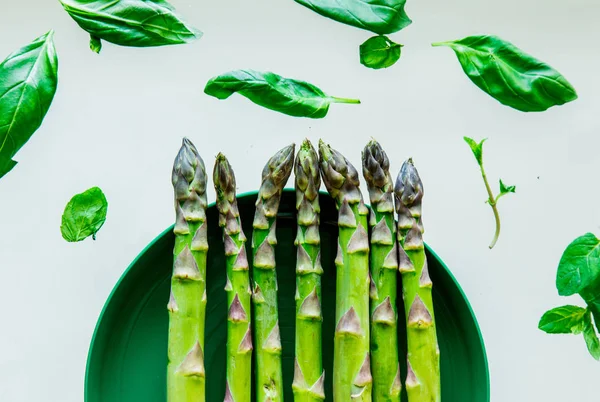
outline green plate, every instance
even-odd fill
[[[139,255],[122,276],[109,297],[99,318],[90,347],[87,365],[85,388],[85,402],[166,402],[166,377],[168,318],[166,306],[168,301],[174,239],[171,227],[160,235]],[[434,287],[434,299],[441,355],[443,402],[489,402],[489,376],[484,344],[476,320],[467,299],[449,270],[431,249],[427,248],[427,256]],[[226,323],[225,267],[221,231],[217,224],[217,209],[212,204],[207,211],[208,222],[209,250],[207,275],[208,297],[205,343],[205,363],[207,370],[207,402],[223,402],[225,381]],[[295,293],[295,248],[293,242],[296,232],[294,190],[286,190],[283,195],[277,225],[278,244],[276,254],[279,291],[279,309],[283,354],[283,369],[286,401],[294,401],[291,386],[293,376]],[[334,263],[337,234],[337,214],[333,200],[327,194],[321,194],[321,227],[323,278],[323,349],[327,400],[332,401],[332,369],[335,291],[335,274]],[[247,193],[237,199],[245,233],[250,238],[256,193]],[[404,327],[399,325],[401,356],[405,356],[406,343]]]

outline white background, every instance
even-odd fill
[[[485,339],[489,360],[493,401],[596,401],[599,364],[589,356],[582,337],[545,335],[536,326],[544,310],[567,303],[582,304],[578,298],[559,298],[553,282],[560,255],[571,240],[588,231],[600,233],[599,141],[600,84],[598,47],[600,3],[593,0],[454,0],[408,1],[407,11],[415,23],[391,38],[405,45],[400,63],[384,71],[368,70],[358,63],[358,46],[371,34],[325,19],[290,0],[173,1],[188,21],[206,33],[195,44],[149,49],[122,48],[106,43],[100,56],[88,50],[88,37],[62,9],[58,1],[38,0],[2,1],[0,16],[0,59],[52,28],[59,57],[59,88],[42,127],[16,156],[17,167],[0,181],[0,401],[82,401],[86,355],[98,314],[117,279],[136,255],[174,219],[169,171],[183,135],[195,142],[211,171],[216,153],[224,151],[235,167],[240,192],[257,189],[262,165],[277,149],[307,137],[316,142],[322,136],[359,167],[360,151],[372,135],[381,142],[390,156],[394,176],[405,158],[413,156],[425,184],[426,240],[451,268],[473,305]],[[500,105],[468,81],[450,49],[429,47],[431,42],[456,39],[478,33],[497,34],[552,65],[569,79],[579,92],[579,100],[543,113],[521,113]],[[203,94],[204,83],[214,75],[237,68],[267,70],[312,82],[333,96],[360,97],[363,105],[333,105],[323,120],[297,119],[263,109],[238,96],[222,102]],[[104,190],[109,201],[108,219],[95,241],[67,244],[58,229],[63,208],[71,196],[97,184]],[[486,248],[493,234],[493,218],[475,161],[461,136],[488,137],[484,154],[488,174],[496,189],[498,176],[517,187],[517,195],[504,197],[499,205],[504,230],[495,250]]]

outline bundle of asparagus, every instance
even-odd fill
[[[408,345],[406,388],[409,402],[441,402],[439,355],[432,297],[432,283],[429,275],[422,236],[421,202],[424,188],[411,159],[403,164],[393,189],[388,156],[375,140],[367,143],[362,155],[363,174],[368,186],[371,210],[364,204],[357,171],[344,156],[320,140],[318,155],[309,141],[305,139],[294,162],[294,145],[287,146],[276,153],[264,167],[253,220],[252,245],[253,268],[251,281],[243,231],[237,204],[235,176],[224,154],[217,155],[213,176],[226,259],[226,291],[228,304],[225,402],[250,402],[252,350],[256,353],[256,400],[262,402],[283,402],[282,350],[278,316],[276,261],[276,220],[282,192],[293,167],[295,172],[297,226],[295,364],[292,388],[295,402],[319,402],[325,399],[322,356],[321,259],[319,186],[322,179],[338,210],[338,231],[336,266],[336,326],[334,338],[333,402],[399,402],[401,389],[397,326],[397,271],[401,272]],[[204,324],[206,309],[206,265],[208,248],[206,210],[206,174],[203,160],[189,140],[185,139],[173,167],[176,215],[174,260],[169,309],[170,317],[167,381],[169,402],[205,401]],[[394,198],[398,221],[394,221]]]

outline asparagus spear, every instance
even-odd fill
[[[227,338],[227,358],[225,402],[251,402],[251,355],[253,350],[250,318],[251,310],[250,300],[251,294],[249,275],[249,269],[245,245],[246,240],[242,228],[236,198],[236,188],[234,172],[225,156],[219,152],[216,159],[213,176],[217,199],[216,205],[219,212],[219,224],[223,229],[223,238],[226,260],[227,279],[225,289],[227,296],[228,307]]]
[[[294,144],[279,150],[268,162],[265,166],[262,173],[262,181],[258,196],[253,224],[252,246],[253,252],[253,297],[255,329],[255,337],[257,346],[256,355],[256,400],[260,402],[278,402],[283,401],[283,388],[280,332],[278,320],[277,285],[275,256],[274,247],[277,243],[275,228],[281,193],[291,173],[294,157]]]
[[[369,246],[367,230],[367,218],[368,212],[359,189],[359,178],[356,170],[345,157],[320,140],[319,147],[321,175],[328,191],[335,200],[339,211],[338,216],[339,235],[337,256],[335,262],[337,270],[336,283],[336,326],[334,342],[334,368],[333,389],[335,402],[347,402],[352,401],[371,402],[372,381],[370,368],[369,339]]]
[[[402,166],[395,185],[396,210],[398,214],[398,239],[400,243],[399,252],[399,270],[402,276],[403,295],[405,303],[408,347],[406,388],[409,402],[439,402],[441,397],[439,350],[437,339],[432,294],[432,282],[429,275],[422,234],[424,230],[421,215],[421,203],[423,195],[423,184],[410,158]]]
[[[373,401],[377,402],[400,401],[401,382],[398,357],[397,316],[396,302],[397,288],[397,274],[398,266],[396,238],[396,226],[394,217],[393,192],[393,183],[389,171],[389,159],[379,143],[373,140],[366,145],[362,155],[363,174],[368,186],[372,210],[370,219],[371,233],[370,242],[371,252],[370,256],[371,282],[371,359],[373,382]]]
[[[204,337],[206,300],[206,260],[208,248],[206,216],[205,212],[207,203],[206,190],[207,180],[204,163],[197,150],[188,139],[184,138],[181,148],[174,162],[172,177],[175,199],[176,223],[174,228],[175,240],[173,272],[171,282],[171,293],[168,305],[169,320],[167,380],[167,401],[174,402],[205,401]]]
[[[324,387],[324,372],[322,366],[322,348],[321,341],[322,337],[321,288],[321,277],[323,270],[321,266],[319,224],[320,220],[319,189],[321,182],[319,170],[318,155],[309,140],[305,140],[298,153],[294,167],[295,177],[297,218],[298,228],[295,243],[297,247],[296,282],[297,289],[296,300],[295,365],[293,388],[295,402],[316,402],[325,400]]]

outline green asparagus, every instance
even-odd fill
[[[295,366],[293,389],[295,402],[316,402],[325,400],[324,387],[324,372],[322,366],[322,340],[321,283],[321,276],[323,272],[321,264],[319,225],[320,220],[319,189],[321,182],[318,159],[318,155],[309,140],[305,140],[298,153],[294,167],[295,179],[297,218],[298,229],[295,244],[297,248],[296,279],[296,301]]]
[[[356,170],[345,157],[320,140],[319,145],[319,161],[321,174],[327,190],[335,200],[339,211],[338,216],[339,235],[337,256],[335,262],[337,270],[336,281],[336,326],[334,342],[334,353],[333,384],[334,402],[345,402],[354,401],[371,402],[372,380],[370,366],[369,341],[369,246],[367,220],[368,210],[364,203],[359,187],[359,176]]]
[[[377,402],[400,401],[401,382],[398,355],[397,318],[396,298],[397,292],[397,274],[398,266],[396,236],[396,226],[394,216],[393,193],[393,183],[389,171],[389,160],[385,152],[377,141],[371,140],[362,153],[363,173],[369,191],[371,206],[370,222],[371,230],[370,244],[371,250],[370,256],[371,284],[370,294],[371,300],[371,361],[373,381],[373,401]]]
[[[170,299],[168,303],[169,319],[167,381],[167,401],[172,402],[201,402],[205,400],[204,336],[206,300],[206,260],[208,248],[207,236],[206,207],[207,203],[206,190],[207,179],[204,163],[195,147],[188,139],[184,138],[183,143],[174,163],[172,174],[172,182],[174,189],[176,213],[174,259]]]
[[[437,339],[432,294],[432,283],[429,274],[422,235],[424,230],[421,217],[423,190],[423,184],[410,158],[402,166],[395,185],[395,199],[398,218],[399,263],[399,270],[402,276],[403,295],[405,304],[408,348],[406,388],[409,402],[439,402],[441,398],[440,369],[440,354]]]
[[[216,205],[219,212],[219,224],[223,229],[223,238],[226,260],[227,279],[225,289],[227,296],[228,309],[226,367],[226,386],[224,402],[249,402],[251,398],[251,363],[253,346],[252,342],[251,321],[251,291],[249,277],[249,268],[245,246],[246,238],[242,229],[236,197],[236,189],[235,176],[230,164],[224,155],[219,153],[216,159],[213,176],[217,199]]]
[[[253,293],[252,297],[254,309],[255,337],[257,346],[256,355],[256,393],[258,402],[283,402],[282,354],[278,317],[277,288],[275,253],[274,247],[277,243],[276,234],[276,218],[282,191],[290,175],[293,166],[295,146],[293,144],[278,151],[268,162],[265,166],[262,173],[262,181],[257,200],[253,226],[252,244],[253,254]]]

